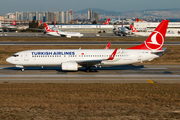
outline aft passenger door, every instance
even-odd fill
[[[137,58],[140,62],[142,57],[141,55],[141,52],[138,52],[137,54]]]

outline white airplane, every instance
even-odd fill
[[[115,27],[113,30],[114,34],[121,36],[124,36],[132,34],[131,33],[131,31],[125,27],[123,27],[123,19],[122,22],[122,27]]]
[[[131,34],[130,30],[129,30],[125,27],[118,27],[113,29],[114,34],[116,34],[120,36],[124,36],[129,35]]]
[[[132,25],[130,25],[131,29],[131,31],[134,35],[139,36],[148,36],[152,33],[150,31],[144,32],[140,32],[136,30],[136,28]],[[167,31],[166,33],[166,37],[180,37],[180,33],[179,35],[178,31]]]
[[[59,30],[51,30],[51,28],[45,23],[44,23],[46,31],[46,34],[52,36],[61,36],[59,37],[66,36],[67,38],[76,37],[82,37],[83,35],[83,34],[76,32],[63,32]]]
[[[23,51],[16,53],[12,56],[6,59],[6,61],[19,67],[22,68],[22,72],[26,66],[58,66],[62,68],[62,70],[69,71],[76,71],[79,69],[77,68],[85,67],[88,72],[92,66],[98,67],[105,66],[112,66],[125,65],[146,61],[150,61],[163,55],[165,50],[163,47],[163,45],[167,28],[169,20],[163,20],[159,25],[151,34],[146,40],[145,42],[140,45],[126,49],[94,49],[51,49],[35,50],[31,50]]]
[[[120,18],[117,20],[113,19],[109,22],[112,24],[115,24],[123,22],[120,20]]]
[[[10,30],[16,30],[17,28],[15,19],[14,22],[11,24],[3,24],[1,28],[0,26],[0,28]]]

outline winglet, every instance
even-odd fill
[[[119,48],[116,48],[109,58],[106,60],[113,60],[115,56],[118,49]]]
[[[111,42],[109,42],[107,46],[106,45],[105,49],[109,49]]]

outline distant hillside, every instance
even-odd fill
[[[154,18],[160,19],[169,18],[180,18],[180,9],[176,8],[172,9],[150,9],[139,11],[132,11],[122,12],[108,11],[100,9],[95,8],[87,8],[89,9],[85,9],[80,11],[76,11],[73,13],[78,14],[87,14],[87,11],[90,9],[91,9],[95,12],[98,12],[99,14],[100,15],[105,14],[107,16],[113,16],[111,15],[124,17],[131,18],[137,18],[135,17],[142,18],[151,18],[149,17]]]
[[[80,11],[76,11],[73,13],[78,14],[87,14],[87,11],[91,9],[95,12],[98,12],[100,16],[101,14],[110,15],[120,15],[121,13],[122,12],[108,11],[96,8],[87,8],[89,9],[85,9]]]

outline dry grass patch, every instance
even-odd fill
[[[0,119],[65,119],[81,119],[88,120],[86,119],[94,120],[98,119],[102,120],[111,119],[180,119],[180,84],[0,84],[0,97],[1,95],[0,104]]]
[[[69,42],[67,41],[71,42],[70,41],[72,42],[83,41],[87,42],[92,41],[96,42],[97,41],[104,41],[109,42],[122,41],[127,42],[125,41],[133,42],[131,41],[136,42],[142,42],[146,40],[146,37],[128,37],[112,38],[97,38],[99,37],[95,38],[72,38],[68,39],[70,38],[53,37],[0,37],[0,41],[8,42],[13,41],[13,42],[17,41],[28,42],[32,41],[36,42],[40,42],[44,41],[46,42],[51,41],[56,42],[54,41],[58,42],[62,41],[62,42],[64,41]],[[176,41],[180,41],[180,38],[176,37],[178,38],[166,38],[165,41],[168,42]]]
[[[6,58],[7,58],[13,55],[14,53],[26,50],[44,49],[79,49],[81,47],[83,49],[104,49],[106,45],[96,46],[84,46],[80,45],[82,46],[0,46],[0,63],[1,65],[10,64],[6,62]],[[153,60],[154,61],[146,62],[141,63],[144,64],[180,64],[180,47],[178,46],[163,46],[166,47],[168,52],[165,53],[164,56],[161,57]],[[133,47],[131,46],[114,46],[114,45],[110,47],[111,49],[120,48],[124,49],[126,48]],[[140,62],[139,64],[141,64]],[[171,50],[173,51],[170,51]]]

